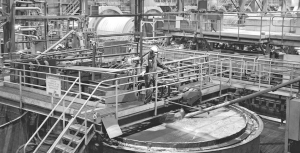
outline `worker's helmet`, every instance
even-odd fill
[[[159,50],[157,46],[152,46],[151,49],[153,52],[158,53],[158,49]]]

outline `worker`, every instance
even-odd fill
[[[270,54],[270,58],[273,58],[278,59],[279,58],[279,54],[281,51],[281,47],[277,46],[273,46],[275,47],[271,50]]]
[[[172,70],[171,68],[166,66],[158,60],[158,52],[159,48],[156,46],[152,46],[148,54],[146,55],[149,56],[145,59],[148,59],[142,64],[146,66],[146,70],[141,73],[141,76],[143,76],[145,81],[145,88],[149,88],[151,86],[151,82],[154,87],[155,85],[155,74],[149,74],[145,75],[145,73],[157,72],[157,66],[163,69],[165,69],[169,71],[173,71]],[[152,99],[152,95],[153,91],[152,89],[148,89],[147,91],[146,89],[146,94],[144,104],[149,103]]]

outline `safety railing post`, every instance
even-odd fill
[[[284,22],[285,16],[283,16],[282,24],[282,28],[281,41],[281,45],[283,45],[283,39],[284,31],[283,33],[284,29]]]
[[[194,68],[193,66],[194,71],[194,75],[196,72],[196,67],[195,62],[196,64],[196,59],[193,60]],[[194,56],[192,57],[196,57],[196,55],[194,51]]]
[[[243,61],[240,61],[241,66],[240,71],[240,80],[242,80],[243,72]]]
[[[167,15],[168,23],[168,33],[170,33],[170,17],[171,16]]]
[[[229,68],[230,66],[229,71],[229,82],[231,86],[232,82],[232,60],[230,57],[229,64]]]
[[[203,74],[202,76],[203,72],[203,69],[202,71],[203,67],[203,63],[200,63],[200,69],[199,73],[200,71],[199,77],[200,75],[200,90],[202,90],[202,85],[203,87],[202,83],[203,85]]]
[[[157,113],[157,105],[158,91],[158,81],[157,83],[158,79],[158,74],[156,71],[155,78],[155,105],[154,103],[155,107],[154,114],[156,117]],[[161,94],[163,94],[162,92]]]
[[[222,74],[223,72],[222,65],[223,67],[222,60],[220,60],[220,78],[219,76],[220,82],[220,87],[219,98],[221,97],[222,91]],[[220,100],[221,99],[219,99],[219,100]]]
[[[238,26],[237,24],[238,28],[238,35],[237,39],[239,42],[240,38],[239,39],[240,31],[240,24],[241,20],[239,18],[238,22]]]
[[[116,80],[115,83],[116,87],[115,85],[115,91],[116,99],[115,97],[116,103],[115,102],[116,107],[116,111],[115,109],[116,113],[116,118],[118,121],[118,80]]]
[[[19,74],[19,89],[20,95],[19,93],[20,99],[20,108],[24,107],[23,106],[22,101],[22,72],[20,69]]]
[[[272,68],[272,64],[271,66],[272,62],[271,61],[273,60],[270,60],[269,65],[269,77],[268,84],[271,85],[271,78]]]
[[[26,86],[26,72],[25,65],[23,65],[23,78],[24,86]]]
[[[81,71],[78,71],[78,79],[79,77],[78,82],[79,88],[78,86],[79,93],[79,97],[81,100],[81,94],[82,90],[81,83]]]
[[[210,58],[209,57],[210,55],[208,53],[207,63],[208,61],[208,82],[212,81],[211,80],[210,77],[211,79],[210,72],[211,74],[211,69]]]
[[[86,109],[85,114],[85,143],[86,147],[88,145],[87,134],[88,136],[87,123],[87,113],[88,113]]]
[[[177,68],[178,66],[177,71],[177,78],[179,82],[180,74],[180,67],[179,69],[180,65],[180,62],[177,62]]]
[[[63,130],[65,127],[65,120],[66,122],[65,118],[66,120],[65,115],[65,111],[66,107],[65,104],[65,100],[64,99],[62,100],[63,104]]]
[[[261,65],[258,61],[258,68],[259,74],[258,78],[259,80],[258,79],[259,83],[259,90],[260,92],[261,82]]]
[[[220,20],[219,34],[219,39],[221,39],[222,25],[223,20]],[[220,17],[221,19],[221,15],[219,15]]]

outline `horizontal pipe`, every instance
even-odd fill
[[[134,33],[124,33],[114,34],[100,35],[95,35],[98,37],[108,37],[117,36],[121,36],[134,35],[140,35],[140,33],[138,32]]]
[[[42,54],[44,54],[51,50],[52,49],[64,40],[70,35],[74,32],[76,31],[72,30],[64,36],[58,41],[43,52]],[[41,55],[39,55],[35,58],[37,59],[41,57]]]
[[[171,38],[173,36],[159,36],[157,37],[143,37],[143,40],[155,39],[166,38]]]
[[[185,118],[189,118],[203,113],[207,112],[223,107],[237,103],[253,98],[254,98],[263,94],[268,93],[274,91],[275,91],[280,88],[297,82],[300,82],[300,77],[297,78],[289,81],[273,87],[268,88],[264,90],[260,91],[254,93],[240,98],[217,105],[201,110],[203,111],[198,111],[187,114],[186,114]]]
[[[80,20],[81,17],[84,17],[82,16],[43,16],[39,15],[41,16],[37,15],[30,16],[24,15],[16,15],[15,18],[17,20],[47,20],[45,19],[52,20],[63,20],[63,19],[67,20],[72,19],[76,20]],[[0,19],[7,19],[7,17],[0,17]]]

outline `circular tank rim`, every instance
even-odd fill
[[[158,147],[158,148],[163,146],[163,148],[170,148],[174,147],[179,149],[180,148],[196,148],[203,147],[201,148],[208,147],[212,147],[212,144],[216,145],[223,144],[226,142],[231,142],[231,141],[240,137],[245,133],[249,125],[248,124],[249,119],[241,110],[234,108],[230,108],[234,111],[241,115],[245,122],[245,126],[242,128],[237,132],[218,139],[210,140],[206,141],[190,142],[156,142],[144,141],[140,141],[132,139],[120,138],[116,138],[116,140],[122,143],[135,145],[144,146],[144,147],[149,146],[150,143],[151,145],[151,147]]]
[[[21,114],[21,115],[14,119],[8,122],[1,125],[0,124],[0,128],[4,128],[4,127],[14,123],[15,122],[19,120],[27,114],[29,112],[25,112]]]
[[[240,106],[232,106],[234,105],[230,106],[232,109],[239,109],[243,111],[243,113],[247,114],[247,116],[248,116],[256,121],[258,125],[258,127],[255,131],[255,134],[253,135],[249,134],[252,136],[249,138],[247,138],[247,141],[242,141],[235,144],[223,147],[218,148],[214,148],[205,150],[200,149],[202,148],[197,148],[197,150],[193,150],[193,148],[188,148],[185,150],[182,149],[177,151],[175,147],[174,150],[171,152],[183,153],[181,152],[200,153],[205,153],[219,151],[236,148],[237,147],[242,146],[255,140],[260,137],[264,127],[263,123],[260,117],[255,113],[247,109]],[[159,149],[155,150],[142,150],[142,147],[141,150],[135,150],[138,148],[134,148],[127,146],[118,146],[110,145],[105,142],[103,142],[103,145],[107,146],[105,147],[110,147],[116,149],[120,149],[128,151],[148,152],[159,151]],[[168,152],[167,147],[164,151],[163,147],[161,150],[162,151]],[[191,150],[186,150],[189,149]]]

